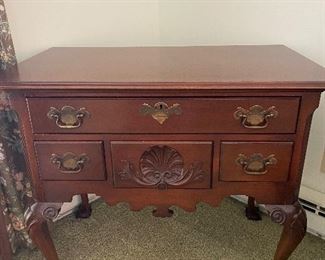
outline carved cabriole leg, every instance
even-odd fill
[[[253,197],[248,197],[248,202],[247,206],[245,210],[245,212],[247,219],[257,221],[262,219],[260,213],[259,208],[255,206],[255,198]]]
[[[57,216],[63,203],[44,203],[40,202],[34,204],[29,208],[25,214],[25,219],[28,231],[29,234],[34,243],[41,251],[44,257],[48,260],[58,260],[57,254],[47,226],[47,221],[52,220]]]
[[[278,244],[276,252],[274,258],[276,260],[283,260],[288,259],[291,254],[302,240],[305,235],[306,231],[307,222],[306,213],[298,201],[292,205],[265,205],[270,214],[272,220],[277,223],[284,225],[280,240]]]
[[[89,203],[88,196],[88,194],[86,193],[82,193],[81,195],[80,193],[81,200],[81,204],[78,209],[76,213],[76,218],[89,218],[91,215],[92,209]]]
[[[153,215],[156,217],[160,217],[164,218],[167,217],[171,217],[173,214],[174,213],[173,210],[169,209],[169,206],[167,205],[158,205],[154,211],[153,209]]]

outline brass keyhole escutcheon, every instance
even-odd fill
[[[140,113],[143,115],[151,115],[153,119],[155,119],[158,123],[162,125],[171,115],[181,115],[182,111],[180,106],[181,105],[176,103],[169,107],[165,102],[157,102],[152,106],[146,103],[143,104],[140,109]]]

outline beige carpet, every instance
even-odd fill
[[[143,260],[150,259],[175,259],[179,260],[214,259],[232,260],[255,259],[261,260],[266,259],[272,259],[281,230],[280,226],[271,222],[269,217],[263,215],[263,221],[258,222],[248,221],[244,216],[244,205],[231,199],[227,199],[216,209],[203,204],[199,204],[196,213],[187,213],[178,208],[172,208],[176,211],[173,217],[165,219],[156,218],[151,215],[152,208],[147,208],[139,212],[129,211],[127,204],[122,204],[112,207],[107,207],[103,201],[93,203],[93,213],[91,219],[78,220],[70,216],[54,224],[50,229],[61,260],[88,259],[98,260],[107,259],[139,259]],[[317,260],[325,259],[325,241],[308,234],[290,259]],[[17,255],[16,259],[42,259],[41,254],[36,250],[32,251],[24,250]]]

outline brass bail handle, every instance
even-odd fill
[[[171,115],[180,115],[182,114],[182,110],[180,106],[180,104],[176,103],[169,107],[167,103],[163,102],[157,102],[152,106],[146,103],[144,103],[141,107],[139,112],[143,115],[151,115],[153,119],[155,119],[158,123],[162,125]]]
[[[277,163],[277,159],[276,159],[274,154],[268,155],[270,156],[264,157],[262,154],[256,153],[249,156],[244,155],[246,154],[239,154],[236,160],[235,160],[237,164],[241,165],[243,170],[246,174],[253,175],[263,175],[267,173],[268,171],[267,166],[272,165],[276,165]]]
[[[269,125],[269,122],[271,118],[276,118],[278,115],[278,111],[276,111],[275,106],[272,106],[266,109],[259,105],[255,105],[251,107],[248,110],[241,107],[238,107],[236,111],[234,113],[234,118],[238,120],[241,120],[241,124],[246,128],[260,129],[265,128]]]
[[[89,159],[86,154],[77,155],[71,152],[67,152],[62,155],[52,154],[50,158],[51,163],[55,165],[60,172],[66,174],[76,174],[81,172],[85,165],[85,163],[89,161]]]
[[[54,107],[50,107],[50,109],[48,113],[47,112],[47,117],[54,120],[57,126],[62,129],[72,129],[81,127],[84,118],[90,117],[90,113],[84,107],[79,109],[77,109],[71,106],[64,106],[60,109],[58,109]]]

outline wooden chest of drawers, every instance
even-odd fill
[[[4,76],[1,87],[11,92],[12,102],[20,117],[30,170],[38,202],[32,208],[27,220],[32,238],[48,259],[58,259],[44,222],[56,216],[63,202],[70,201],[74,194],[95,193],[104,198],[110,206],[122,201],[129,203],[132,210],[139,210],[148,205],[156,205],[155,215],[163,217],[171,214],[169,207],[174,204],[189,211],[195,210],[197,202],[204,202],[216,207],[225,196],[240,194],[255,197],[258,202],[266,204],[273,220],[285,226],[274,259],[286,259],[305,235],[306,215],[297,200],[312,114],[318,105],[320,94],[325,88],[325,70],[312,62],[283,46],[233,46],[229,47],[76,48],[53,48],[20,64],[17,71]]]

